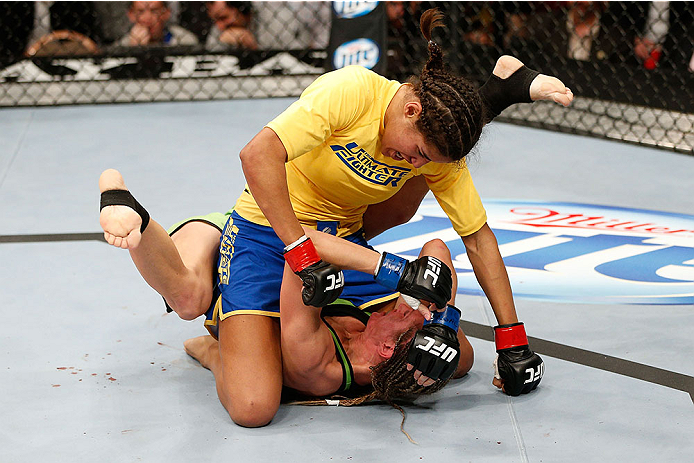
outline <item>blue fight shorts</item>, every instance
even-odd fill
[[[232,315],[249,314],[279,317],[279,298],[285,261],[283,255],[284,245],[271,227],[256,224],[245,219],[234,211],[226,223],[221,240],[218,264],[218,284],[219,296],[213,305],[206,313],[205,326],[213,337],[217,337],[219,321]],[[340,298],[348,300],[361,310],[398,297],[399,293],[387,289],[376,282],[373,275],[353,270],[344,270],[345,286]],[[364,239],[363,232],[359,232],[344,238],[352,242],[368,248],[373,249]],[[320,227],[324,229],[337,229],[337,227]]]

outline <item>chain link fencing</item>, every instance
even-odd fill
[[[331,2],[0,2],[0,107],[160,101],[184,101],[238,98],[295,97],[325,70],[331,26]],[[502,121],[665,148],[694,154],[694,4],[690,2],[385,2],[387,35],[385,76],[403,81],[420,70],[426,59],[426,44],[419,31],[418,18],[429,7],[439,7],[447,16],[446,29],[435,32],[434,38],[443,45],[450,67],[480,84],[485,81],[499,56],[511,53],[530,67],[561,78],[577,96],[570,110],[547,102],[511,107],[498,118]]]

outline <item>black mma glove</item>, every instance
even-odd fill
[[[413,297],[417,299],[421,299],[435,303],[439,309],[444,308],[451,297],[452,285],[452,279],[451,270],[441,261],[435,257],[425,256],[411,262],[396,255],[384,252],[376,269],[375,280],[387,288]]]
[[[435,380],[446,380],[454,374],[458,365],[460,356],[460,347],[457,334],[461,312],[455,307],[449,304],[444,311],[433,312],[431,321],[425,321],[424,327],[416,333],[408,349],[408,363],[414,366],[415,370],[421,371],[423,375]]]
[[[284,248],[284,257],[292,270],[301,278],[303,283],[302,298],[304,304],[318,307],[322,307],[335,301],[340,295],[344,286],[344,279],[342,271],[337,267],[321,260],[311,240],[305,235],[299,240]]]
[[[523,323],[506,324],[494,327],[496,348],[498,354],[495,362],[496,378],[502,380],[504,390],[508,395],[517,396],[534,390],[540,382],[544,373],[544,363],[540,356],[530,350]]]

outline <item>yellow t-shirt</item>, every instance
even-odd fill
[[[405,161],[398,161],[381,154],[381,138],[383,134],[385,113],[388,105],[402,84],[385,78],[360,66],[349,66],[324,74],[312,83],[291,106],[267,125],[278,135],[288,154],[286,169],[290,198],[297,218],[304,225],[315,226],[317,221],[339,221],[338,236],[346,236],[362,228],[362,216],[368,205],[382,202],[396,193],[410,177],[423,174],[431,190],[461,237],[476,232],[486,221],[486,215],[467,168],[452,164],[428,163],[418,170]],[[233,208],[243,217],[258,224],[269,225],[247,188]]]

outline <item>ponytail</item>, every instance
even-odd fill
[[[443,70],[444,66],[443,57],[443,52],[439,45],[434,41],[432,39],[432,31],[438,27],[444,27],[443,20],[444,16],[437,7],[428,10],[423,13],[420,19],[420,29],[428,44],[429,59],[424,67],[423,72],[434,72],[438,70]]]
[[[441,154],[453,162],[463,159],[479,140],[484,123],[483,106],[476,88],[471,82],[448,71],[443,60],[443,50],[432,38],[432,31],[438,27],[444,27],[444,14],[435,7],[424,12],[420,19],[420,29],[428,44],[428,59],[421,72],[419,78],[412,81],[415,93],[422,105],[422,114],[417,123],[417,127],[428,142],[434,145]]]

